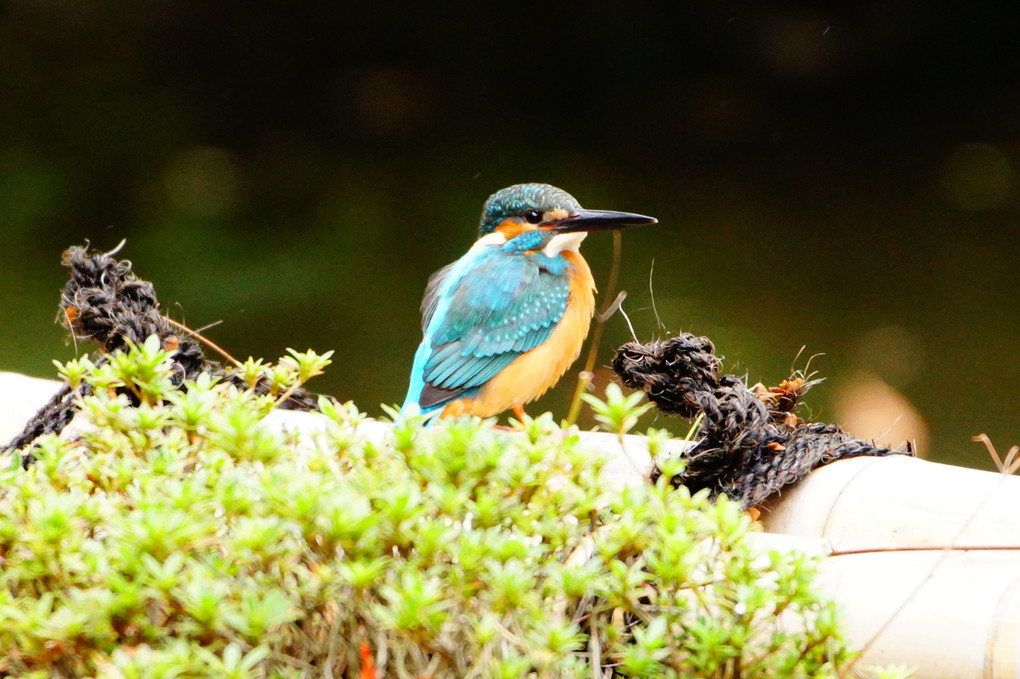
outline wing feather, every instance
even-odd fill
[[[525,352],[534,348],[546,340],[566,310],[569,293],[569,283],[566,276],[554,274],[544,269],[536,258],[527,256],[508,256],[495,249],[475,253],[471,261],[459,262],[440,270],[430,279],[422,307],[425,336],[429,349],[420,369],[424,384],[417,401],[422,408],[435,407],[478,389]],[[458,263],[462,265],[453,279],[449,276]]]
[[[457,264],[457,261],[440,269],[430,276],[421,305],[422,319],[422,326],[423,332],[426,331],[435,312],[439,298],[439,291],[444,281]]]

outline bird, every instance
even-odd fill
[[[461,258],[431,275],[421,306],[423,338],[415,353],[408,390],[401,412],[408,416],[422,415],[429,424],[440,418],[470,415],[487,418],[512,408],[522,422],[524,405],[541,396],[560,379],[579,355],[595,309],[595,283],[589,266],[578,250],[589,232],[653,224],[657,219],[634,213],[584,209],[570,193],[544,183],[523,183],[501,189],[485,200],[475,243]]]

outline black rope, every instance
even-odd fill
[[[685,333],[672,339],[644,344],[629,343],[619,348],[612,365],[626,386],[642,390],[661,411],[690,419],[704,414],[697,436],[699,441],[686,455],[687,466],[672,482],[688,487],[692,492],[707,488],[713,497],[723,493],[749,507],[759,506],[785,487],[800,480],[816,467],[841,459],[867,455],[913,454],[909,451],[893,450],[856,438],[832,424],[801,422],[793,413],[802,396],[818,382],[796,375],[773,389],[750,389],[737,375],[719,375],[720,363],[712,343],[706,338]]]
[[[152,284],[136,277],[131,271],[131,261],[114,259],[111,253],[88,253],[87,247],[73,246],[63,254],[62,264],[70,269],[70,277],[61,294],[59,319],[69,329],[75,340],[91,340],[101,345],[103,350],[94,360],[98,365],[106,361],[105,354],[126,350],[128,340],[140,345],[150,335],[158,335],[164,348],[173,351],[172,383],[179,387],[187,380],[193,380],[205,372],[246,389],[247,385],[236,370],[227,370],[220,363],[206,358],[197,340],[190,336],[178,337],[176,328],[164,318]],[[2,453],[25,448],[43,434],[61,432],[74,416],[76,395],[66,384],[32,419],[21,433],[5,446]],[[316,396],[299,389],[279,406],[284,409],[318,410]],[[255,385],[256,394],[269,393],[269,382],[264,378]],[[86,383],[78,389],[84,397],[92,392]],[[29,453],[23,459],[26,466],[34,460]],[[134,401],[134,394],[124,391]]]

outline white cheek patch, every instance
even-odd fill
[[[587,232],[581,231],[556,235],[549,241],[543,250],[544,254],[549,257],[554,257],[565,251],[577,251],[581,243],[588,236]]]

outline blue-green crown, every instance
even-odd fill
[[[536,210],[542,213],[558,208],[574,211],[580,209],[579,203],[568,193],[551,185],[539,183],[528,183],[514,185],[500,190],[490,196],[485,202],[479,227],[479,237],[492,232],[504,219],[514,216],[523,216],[528,210]]]

